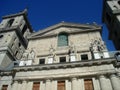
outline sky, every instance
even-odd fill
[[[43,29],[47,27],[58,23],[63,21],[67,22],[80,23],[84,24],[88,23],[91,24],[94,22],[95,22],[99,25],[103,26],[102,37],[106,44],[109,51],[114,51],[115,49],[113,44],[112,41],[108,40],[108,34],[107,30],[106,25],[102,23],[102,12],[103,0],[0,0],[0,23],[2,20],[2,16],[3,16],[16,13],[22,11],[26,8],[28,8],[28,18],[32,27],[34,31],[37,31]]]

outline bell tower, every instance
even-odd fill
[[[1,18],[3,19],[2,22],[0,24],[0,70],[2,70],[6,69],[6,70],[13,66],[13,61],[20,60],[24,51],[27,47],[28,43],[27,36],[31,34],[32,33],[32,29],[31,26],[28,21],[27,16],[27,9],[26,9],[23,11],[15,14],[4,16]]]
[[[103,7],[103,13],[102,20],[106,25],[108,29],[109,33],[109,39],[113,41],[114,44],[116,49],[119,50],[120,50],[120,29],[119,31],[120,27],[120,0],[104,0]]]

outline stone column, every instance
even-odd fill
[[[45,90],[46,89],[45,86],[45,82],[44,81],[40,81],[40,90]]]
[[[47,78],[46,83],[45,87],[46,85],[45,89],[46,88],[45,90],[51,90],[51,84],[50,86],[51,82],[50,79],[48,79]]]
[[[112,83],[113,90],[120,90],[120,82],[116,75],[115,74],[111,74],[113,75],[110,75],[111,85]]]
[[[71,90],[71,81],[67,80],[65,80],[65,90]]]
[[[18,89],[16,90],[21,90],[22,85],[20,80],[19,82],[18,80]]]
[[[79,78],[78,81],[78,90],[85,90],[84,83],[84,79],[83,78]]]
[[[106,86],[105,77],[104,75],[100,75],[99,78],[101,89],[102,90],[108,90],[107,87],[109,86]]]
[[[33,82],[29,81],[27,82],[27,86],[26,90],[32,90],[33,86]]]
[[[26,90],[27,83],[28,82],[24,80],[22,83],[22,89],[20,90]]]
[[[17,90],[18,88],[18,81],[14,81],[13,85],[12,86],[12,90]]]
[[[51,90],[57,90],[57,80],[52,80],[52,85],[50,86],[52,86]]]
[[[77,85],[77,78],[73,77],[75,78],[72,78],[72,87],[71,85],[72,89],[73,90],[78,90]]]

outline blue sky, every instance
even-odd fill
[[[13,14],[23,10],[27,7],[28,9],[28,18],[34,30],[37,31],[39,30],[47,27],[53,25],[62,21],[68,22],[83,23],[88,23],[93,24],[91,23],[96,22],[98,24],[103,26],[103,34],[102,36],[104,41],[105,41],[108,48],[108,50],[112,51],[115,50],[113,45],[111,41],[109,40],[108,39],[108,34],[107,29],[104,24],[103,24],[101,19],[102,17],[102,8],[103,0],[1,0],[0,3],[0,21],[2,20],[2,16],[10,14]]]

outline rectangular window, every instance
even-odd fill
[[[40,82],[34,82],[33,85],[33,89],[31,90],[40,90]]]
[[[82,56],[81,54],[81,60],[88,60],[88,55],[87,54],[83,54]]]
[[[66,62],[66,57],[60,57],[60,63],[65,62]]]
[[[14,62],[14,66],[18,66],[19,65],[18,62]]]
[[[8,86],[9,85],[3,85],[2,88],[2,90],[7,90]]]
[[[85,90],[95,90],[93,88],[93,84],[92,79],[85,79],[84,82]]]
[[[45,59],[39,59],[39,64],[45,64]]]
[[[68,35],[66,33],[62,33],[58,35],[58,46],[68,46]]]
[[[65,90],[65,81],[58,81],[57,86],[57,90]]]

